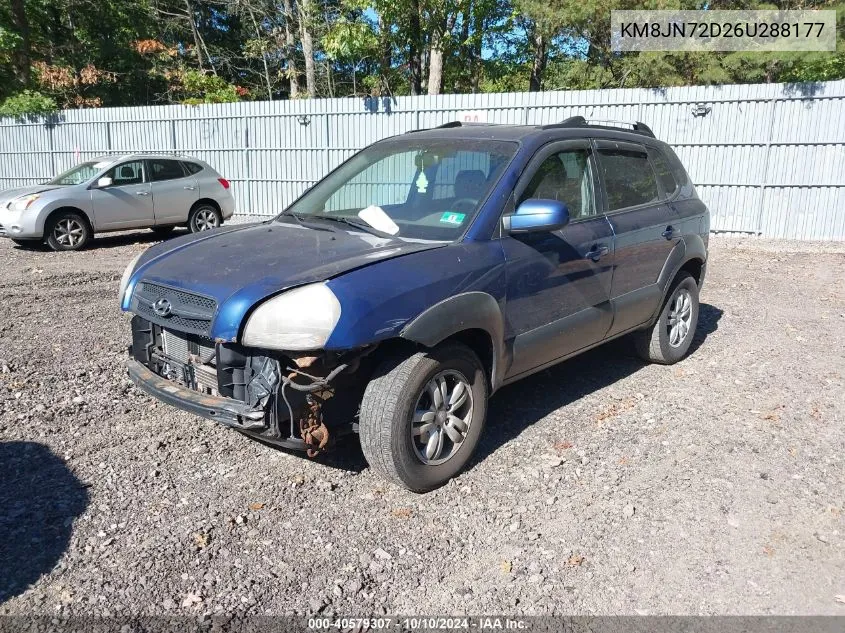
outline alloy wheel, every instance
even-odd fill
[[[72,248],[77,246],[83,241],[85,230],[81,223],[77,220],[72,218],[65,218],[56,223],[53,232],[54,239],[58,244]]]
[[[472,389],[466,377],[458,371],[448,370],[437,373],[427,384],[416,402],[411,428],[411,437],[417,458],[425,465],[436,465],[444,463],[457,453],[466,437],[472,423],[473,413]]]
[[[200,231],[210,230],[219,226],[219,219],[214,210],[202,208],[198,211],[196,216],[195,223],[197,230]]]
[[[669,338],[669,342],[672,347],[679,347],[685,340],[691,328],[692,314],[692,299],[688,290],[682,287],[672,300],[671,308],[668,313],[667,324]]]

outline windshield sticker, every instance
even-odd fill
[[[428,184],[428,180],[424,172],[421,171],[416,181],[416,184],[418,193],[426,193]]]
[[[464,221],[466,214],[461,213],[449,212],[447,211],[442,214],[439,221],[442,223],[456,226],[460,226]]]

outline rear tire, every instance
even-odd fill
[[[359,419],[360,440],[364,456],[371,467],[388,480],[415,492],[425,492],[441,486],[460,472],[472,456],[483,429],[486,413],[488,390],[486,374],[477,356],[466,346],[456,343],[445,343],[431,350],[417,352],[409,356],[398,355],[387,359],[379,365],[364,393]]]
[[[639,356],[647,361],[662,364],[673,364],[684,358],[688,352],[696,330],[699,312],[699,288],[694,278],[688,272],[682,272],[673,281],[659,316],[653,326],[635,334],[634,342]]]
[[[46,231],[48,246],[55,251],[74,251],[83,249],[91,239],[92,233],[90,226],[86,218],[77,212],[65,211],[52,217]]]
[[[189,217],[188,226],[191,233],[195,233],[216,228],[222,225],[223,221],[222,215],[218,209],[208,203],[204,203],[196,206],[191,212]]]

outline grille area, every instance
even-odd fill
[[[165,298],[185,306],[194,306],[204,310],[212,315],[216,307],[216,301],[210,298],[147,282],[142,282],[141,287],[141,292],[145,295],[154,299]]]
[[[212,320],[217,308],[217,302],[212,298],[149,282],[143,281],[137,287],[133,296],[133,311],[149,321],[170,330],[207,336],[210,330]],[[155,303],[162,299],[170,303],[171,309],[169,315],[163,316],[156,314],[153,307]]]
[[[166,358],[163,369],[163,375],[169,378],[188,385],[199,391],[216,395],[218,391],[218,375],[216,365],[216,349],[213,341],[193,335],[161,328],[161,347]]]

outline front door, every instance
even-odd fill
[[[571,220],[562,230],[503,236],[502,242],[507,268],[508,290],[506,306],[507,338],[513,337],[513,362],[507,377],[515,377],[566,356],[602,340],[612,323],[610,291],[614,243],[612,230],[597,200],[596,168],[589,140],[554,143],[541,149],[528,166],[515,191],[515,206],[529,198],[554,199],[567,203]]]
[[[147,177],[143,159],[119,164],[103,175],[112,179],[112,184],[108,187],[91,189],[91,197],[94,216],[95,230],[113,230],[135,228],[153,225],[153,203],[149,181]]]

